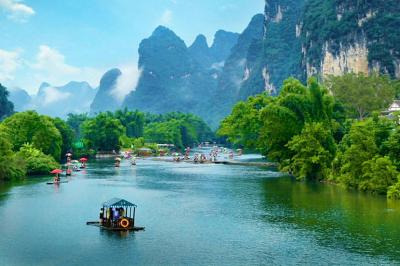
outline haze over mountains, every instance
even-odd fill
[[[265,91],[273,95],[278,93],[284,79],[292,76],[304,81],[309,77],[315,75],[322,77],[329,74],[339,75],[350,71],[367,73],[376,71],[400,78],[400,33],[397,28],[400,23],[400,2],[395,0],[380,0],[363,3],[346,0],[338,2],[333,0],[267,0],[263,14],[255,15],[241,34],[221,30],[216,32],[212,45],[208,46],[206,38],[200,34],[189,47],[171,29],[161,26],[156,28],[152,34],[140,43],[138,68],[142,71],[137,84],[126,97],[116,97],[118,83],[121,73],[118,69],[113,69],[104,74],[98,89],[94,89],[84,82],[73,82],[61,87],[43,86],[37,95],[31,98],[20,90],[11,91],[11,99],[16,103],[17,109],[34,108],[45,114],[64,116],[69,112],[89,112],[93,114],[103,111],[126,108],[159,113],[174,111],[190,112],[199,115],[215,128],[220,120],[229,113],[235,103],[252,95]]]
[[[37,110],[40,113],[55,117],[65,117],[69,113],[78,113],[87,112],[90,110],[90,106],[97,91],[97,89],[93,89],[87,82],[80,82],[72,81],[63,86],[53,86],[45,82],[42,83],[36,95],[31,96],[25,91],[21,89],[10,89],[10,99],[15,105],[15,111],[21,111],[31,109]]]

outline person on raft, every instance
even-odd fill
[[[57,173],[54,178],[54,182],[56,183],[60,182],[60,177],[58,173]]]

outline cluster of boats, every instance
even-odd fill
[[[83,157],[78,160],[72,160],[72,153],[67,153],[66,155],[67,161],[65,165],[65,173],[66,176],[71,176],[73,171],[79,171],[82,169],[86,168],[86,164],[88,160],[86,157]],[[61,181],[61,177],[60,176],[64,171],[64,170],[60,169],[53,169],[50,173],[55,175],[52,182],[47,182],[47,184],[55,184],[66,183],[69,181]]]
[[[191,150],[189,147],[185,149],[185,151],[184,155],[183,155],[179,153],[174,153],[173,156],[173,161],[176,162],[185,161],[189,161],[195,163],[214,163],[219,161],[222,160],[226,161],[227,160],[233,160],[235,155],[234,151],[229,149],[216,146],[215,146],[210,150],[208,150],[204,152],[198,152],[194,153],[192,157],[190,155]],[[242,155],[242,151],[243,150],[239,149],[235,152],[238,156]]]

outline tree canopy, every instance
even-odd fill
[[[54,159],[59,160],[61,153],[62,141],[62,137],[59,131],[55,125],[53,119],[47,116],[40,115],[34,111],[19,112],[5,119],[2,123],[10,138],[14,151],[18,151],[25,143],[31,143],[36,148],[40,150],[44,153],[52,156]]]
[[[86,120],[82,125],[82,131],[86,146],[95,149],[103,151],[116,151],[120,149],[119,140],[120,137],[125,134],[126,130],[125,128],[119,120],[105,113],[101,113],[94,118]]]
[[[369,115],[371,115],[372,111],[380,111],[388,107],[393,101],[396,91],[395,87],[396,83],[387,76],[381,76],[375,73],[369,76],[367,76],[361,73],[359,74],[350,73],[342,76],[329,76],[326,81],[328,87],[337,100],[343,103],[349,117],[354,118],[362,119]]]

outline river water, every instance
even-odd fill
[[[297,182],[272,170],[253,167],[222,165],[197,165],[186,163],[173,163],[148,160],[138,160],[138,166],[130,166],[128,161],[122,161],[120,168],[114,168],[111,160],[90,161],[87,170],[73,174],[68,183],[57,186],[45,184],[46,178],[33,179],[20,184],[0,185],[0,265],[250,265],[335,264],[339,265],[400,264],[400,204],[386,199],[348,191],[333,185]],[[86,225],[86,221],[97,220],[101,203],[113,197],[120,197],[137,204],[136,225],[146,227],[146,231],[131,233],[120,233],[104,231],[96,227]]]

